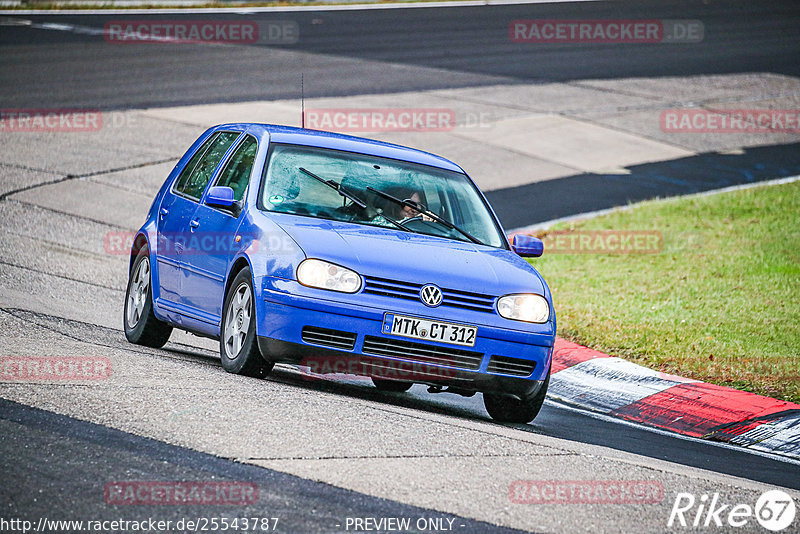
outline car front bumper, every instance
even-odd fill
[[[428,384],[457,390],[501,393],[523,398],[536,394],[549,372],[555,334],[552,324],[538,325],[518,324],[525,331],[497,325],[503,322],[513,323],[492,314],[439,308],[427,308],[418,303],[356,294],[349,295],[307,288],[294,281],[265,277],[257,287],[261,294],[256,300],[258,321],[257,328],[259,347],[263,356],[270,361],[300,364],[320,373],[360,374]],[[475,326],[478,330],[474,346],[469,347],[397,336],[385,333],[384,322],[387,313]]]

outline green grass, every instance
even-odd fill
[[[582,222],[558,225],[554,230],[657,230],[664,236],[661,251],[654,254],[547,254],[531,261],[551,286],[558,320],[559,336],[658,370],[800,403],[800,182],[719,194],[646,202],[625,210]]]

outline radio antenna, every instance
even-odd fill
[[[304,128],[304,77],[302,71],[301,74],[301,128]]]

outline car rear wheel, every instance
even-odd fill
[[[123,322],[126,338],[132,343],[160,349],[168,340],[172,331],[172,327],[156,318],[153,311],[151,280],[152,280],[149,252],[148,247],[144,247],[139,251],[130,274],[125,298]]]
[[[409,382],[390,380],[373,377],[371,377],[373,383],[378,390],[388,392],[404,392],[409,390],[414,383]]]
[[[544,402],[549,384],[550,376],[549,371],[547,377],[542,385],[535,395],[525,400],[519,400],[509,397],[501,395],[486,393],[483,394],[485,408],[491,417],[498,422],[511,423],[529,423],[537,416]]]
[[[254,294],[252,287],[250,268],[244,268],[235,277],[226,296],[223,312],[220,342],[220,349],[222,365],[225,370],[232,373],[257,378],[263,378],[272,370],[273,364],[263,359],[257,345]]]

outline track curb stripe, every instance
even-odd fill
[[[577,344],[558,338],[554,347],[549,395],[567,403],[629,421],[675,432],[688,436],[730,443],[750,448],[800,459],[800,405],[735,389],[658,372]]]
[[[561,338],[556,338],[554,346],[554,350],[551,373],[555,373],[582,362],[597,358],[605,358],[609,356],[601,352],[570,342]]]

